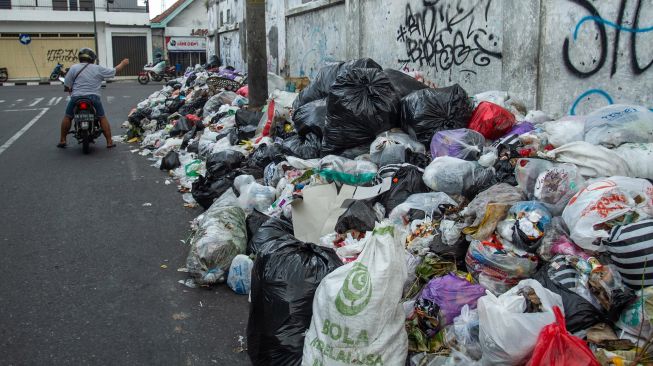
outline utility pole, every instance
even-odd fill
[[[96,0],[92,0],[93,4],[93,20],[94,34],[95,50],[94,50],[96,54],[96,64],[99,64],[99,57],[98,40],[97,33],[96,12],[96,3],[95,5]]]
[[[246,0],[246,31],[248,75],[249,97],[249,106],[253,109],[260,109],[265,103],[268,96],[267,69],[266,27],[265,24],[265,0]]]

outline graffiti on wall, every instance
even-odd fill
[[[66,49],[60,48],[58,49],[51,49],[47,50],[46,57],[47,62],[58,62],[62,63],[66,62],[70,63],[73,62],[77,62],[78,58],[77,54],[79,49]]]
[[[571,73],[580,78],[587,78],[599,72],[606,65],[610,45],[612,49],[610,72],[610,78],[616,73],[620,57],[619,48],[622,33],[630,33],[630,45],[628,56],[632,72],[636,76],[642,74],[653,66],[653,58],[647,63],[640,63],[638,55],[638,37],[645,36],[644,33],[653,32],[653,26],[640,27],[640,13],[642,9],[642,0],[636,0],[635,10],[631,19],[623,19],[628,0],[620,0],[616,22],[605,19],[589,0],[568,0],[583,7],[590,15],[581,18],[576,24],[571,41],[569,36],[565,40],[562,48],[564,65]],[[590,62],[584,61],[572,60],[569,53],[570,43],[577,40],[579,30],[592,24],[596,27],[596,37],[599,41],[598,46],[599,59],[593,58],[589,68],[582,68]],[[614,29],[615,34],[611,46],[608,42],[606,26]]]
[[[609,70],[611,79],[615,74],[619,66],[619,62],[626,58],[633,76],[641,75],[653,66],[653,59],[642,63],[639,56],[638,43],[639,37],[651,37],[653,26],[648,25],[640,26],[640,16],[642,9],[642,0],[637,0],[634,4],[634,11],[630,19],[625,19],[625,11],[629,0],[621,0],[618,4],[616,20],[614,21],[605,18],[592,3],[587,0],[569,0],[585,9],[589,15],[584,16],[576,23],[572,35],[565,38],[562,49],[562,55],[565,68],[573,75],[579,78],[588,78],[602,70],[608,61],[608,55],[611,50]],[[594,30],[595,51],[590,58],[582,59],[573,59],[570,53],[570,49],[578,39],[578,35],[580,30],[589,31]],[[593,88],[585,91],[575,98],[568,113],[574,115],[579,104],[592,96],[599,96],[609,104],[613,104],[614,100],[607,91],[599,88]],[[627,37],[629,33],[630,44],[627,53],[619,53],[619,46],[623,36]],[[608,42],[608,27],[615,32],[612,42]],[[576,46],[586,50],[593,46],[584,44]]]
[[[462,1],[422,0],[421,11],[415,11],[410,4],[406,5],[404,22],[398,27],[396,40],[405,45],[406,58],[402,58],[397,61],[404,64],[410,63],[433,67],[438,71],[449,71],[455,66],[460,66],[462,71],[477,74],[474,70],[464,67],[482,67],[490,65],[493,59],[500,60],[502,56],[497,35],[487,30],[489,10],[492,4],[492,0],[484,0],[478,1],[469,6],[465,6]]]

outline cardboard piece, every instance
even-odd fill
[[[320,237],[333,232],[338,219],[354,200],[374,198],[390,189],[391,178],[385,178],[383,183],[372,187],[360,187],[345,185],[338,191],[335,183],[325,185],[309,186],[303,189],[303,199],[292,201],[292,218],[294,230],[294,236],[298,239],[305,242],[319,243]]]

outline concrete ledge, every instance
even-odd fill
[[[320,10],[320,9],[345,3],[345,0],[317,0],[312,2],[289,9],[286,12],[286,18],[300,15],[309,12]]]
[[[62,85],[61,81],[43,81],[39,82],[35,81],[13,81],[9,82],[0,83],[0,86],[28,86],[49,85]],[[129,81],[134,79],[119,79],[115,80],[109,80],[102,83],[103,86],[109,83],[124,81]]]

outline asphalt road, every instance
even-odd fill
[[[0,87],[0,294],[0,365],[249,365],[246,352],[238,352],[240,336],[245,337],[248,309],[247,297],[236,295],[224,285],[210,290],[186,288],[177,282],[187,277],[176,269],[184,266],[188,248],[180,240],[188,237],[189,221],[200,212],[185,208],[174,184],[164,185],[165,174],[150,166],[150,161],[129,151],[133,146],[122,144],[111,150],[106,149],[104,138],[99,138],[90,155],[83,155],[80,147],[70,135],[67,149],[56,149],[59,127],[66,101],[61,85]],[[152,92],[161,88],[161,84],[111,83],[103,91],[103,102],[115,135],[121,134],[120,126],[133,106]]]

